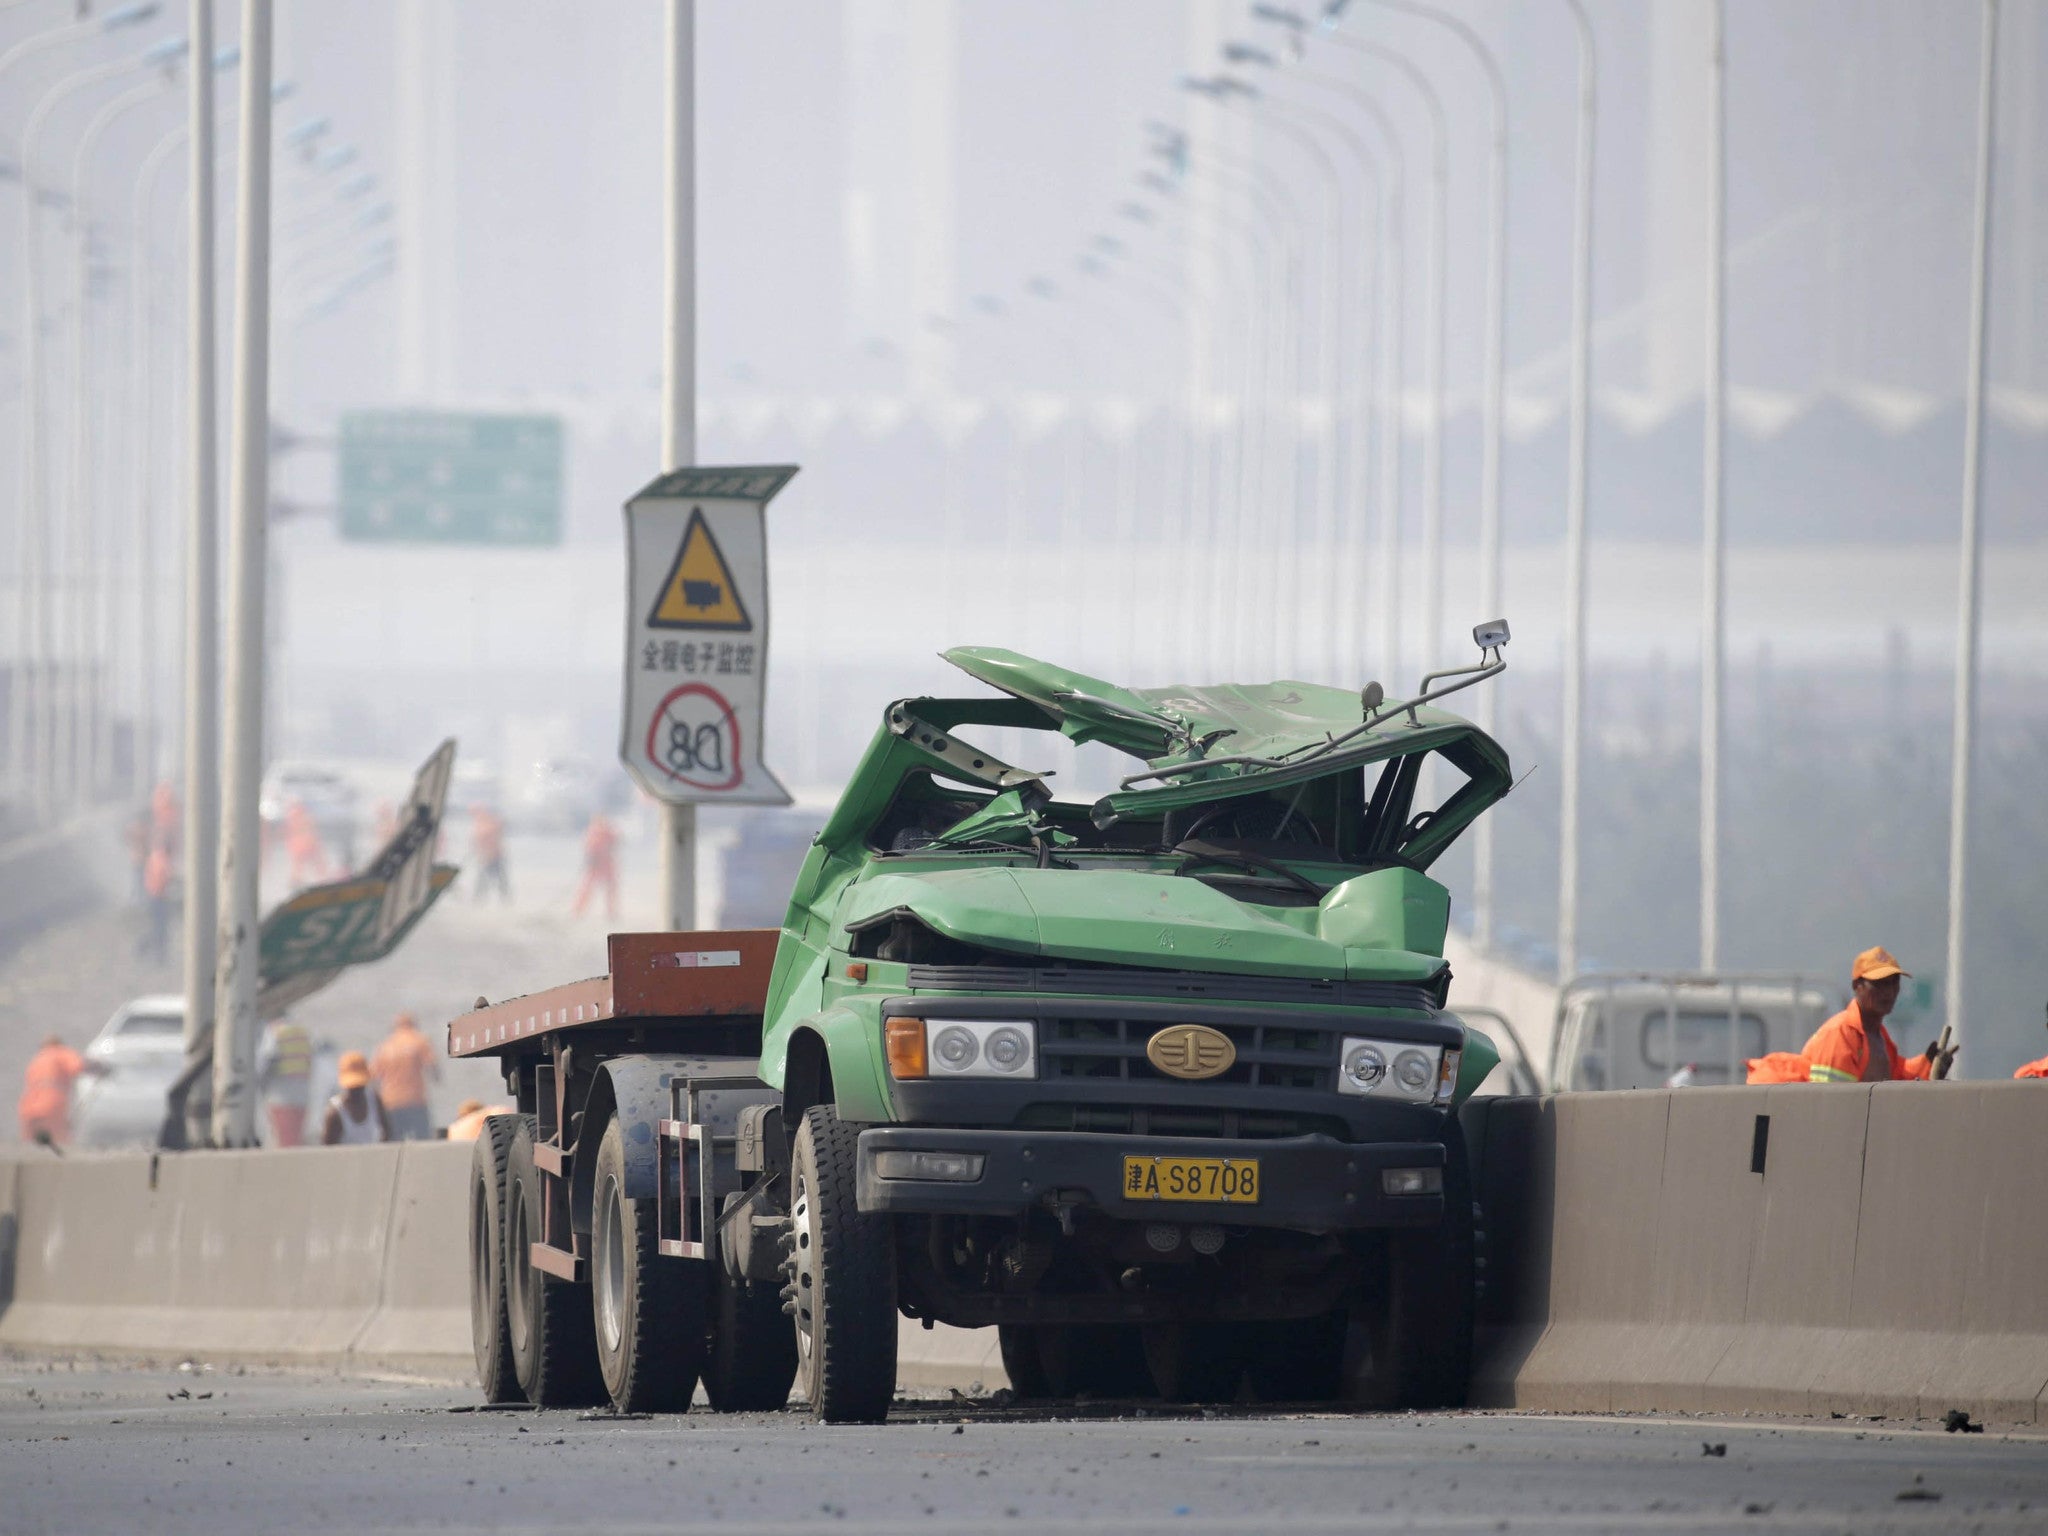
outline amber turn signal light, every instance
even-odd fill
[[[848,963],[845,969],[845,974],[848,979],[858,983],[864,983],[868,976],[868,965],[864,960]]]
[[[926,1078],[928,1074],[925,1028],[922,1018],[890,1017],[885,1020],[885,1051],[891,1075],[898,1080]]]

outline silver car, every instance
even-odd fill
[[[135,998],[118,1008],[83,1053],[98,1070],[80,1077],[73,1094],[73,1145],[80,1148],[155,1147],[166,1113],[166,1095],[184,1065],[182,1042],[184,1004],[181,996],[164,995]]]

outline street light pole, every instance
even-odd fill
[[[254,1139],[253,1071],[258,1018],[260,834],[268,492],[268,327],[272,29],[272,0],[244,0],[242,18],[242,98],[236,273],[237,278],[230,492],[230,571],[232,581],[224,767],[212,1137],[218,1146],[248,1146]]]
[[[1488,88],[1489,142],[1485,341],[1482,392],[1482,453],[1480,526],[1481,608],[1489,617],[1501,612],[1503,580],[1501,490],[1503,441],[1508,147],[1506,83],[1497,58],[1472,27],[1456,16],[1419,0],[1370,0],[1375,4],[1425,19],[1451,33],[1478,65]],[[1494,883],[1494,820],[1482,817],[1473,829],[1475,914],[1479,915],[1481,941],[1490,934]],[[1476,709],[1477,722],[1489,735],[1494,732],[1499,696],[1498,689],[1482,689]],[[1329,0],[1325,24],[1333,26],[1348,0]]]
[[[1587,463],[1590,370],[1592,207],[1597,62],[1593,32],[1579,0],[1565,0],[1574,20],[1578,51],[1578,110],[1575,153],[1570,415],[1565,566],[1565,611],[1557,973],[1560,981],[1568,980],[1578,968],[1581,786],[1586,642],[1587,526]]]
[[[696,459],[696,337],[694,83],[694,0],[668,0],[666,61],[664,363],[662,411],[662,467],[666,470],[690,466]],[[664,922],[669,929],[683,932],[696,926],[696,806],[663,802],[660,864]]]
[[[1948,915],[1946,940],[1945,1021],[1960,1034],[1963,1015],[1967,879],[1970,824],[1970,791],[1980,638],[1982,417],[1986,380],[1987,324],[1994,151],[1998,0],[1983,0],[1971,286],[1971,324],[1966,394],[1956,673],[1952,743]]]
[[[158,97],[173,80],[176,60],[187,51],[184,38],[160,42],[145,55],[145,63],[164,67],[167,79],[142,83],[102,104],[81,135],[73,157],[69,213],[74,241],[76,298],[73,316],[74,397],[67,521],[78,553],[76,564],[80,586],[73,603],[74,650],[87,667],[75,678],[70,772],[89,804],[109,785],[112,759],[112,633],[121,606],[114,588],[122,552],[121,540],[100,538],[109,525],[112,496],[94,494],[95,468],[110,456],[94,451],[92,302],[92,226],[85,207],[87,175],[101,138],[122,115]],[[140,268],[132,275],[138,284],[145,280]]]
[[[57,600],[65,586],[55,557],[56,523],[50,496],[48,403],[56,388],[44,363],[41,267],[41,204],[34,178],[38,144],[50,113],[66,96],[115,78],[137,66],[137,59],[121,58],[76,71],[47,88],[27,116],[20,139],[20,173],[25,192],[21,235],[24,359],[24,394],[22,418],[23,520],[33,524],[34,575],[36,663],[27,670],[36,688],[36,702],[28,711],[33,750],[35,797],[38,809],[47,815],[62,808],[79,791],[77,781],[60,770],[79,725],[75,709],[65,716],[60,740],[59,701],[66,690],[57,684]],[[69,690],[74,706],[81,700],[76,687]],[[34,675],[45,668],[49,674],[37,680]]]
[[[184,788],[183,827],[185,894],[183,920],[184,1046],[188,1072],[213,1048],[215,1029],[216,928],[220,819],[218,543],[215,269],[214,102],[213,69],[191,69],[188,94],[188,337],[187,466],[189,503],[186,510],[184,677]],[[190,35],[195,59],[212,59],[212,0],[190,0]],[[199,1141],[200,1120],[187,1109],[188,1140]]]
[[[1699,846],[1700,868],[1700,969],[1715,972],[1720,961],[1720,776],[1723,720],[1722,673],[1725,598],[1723,500],[1725,361],[1725,165],[1724,91],[1725,79],[1723,0],[1708,0],[1706,163],[1706,319],[1704,388],[1702,617]]]
[[[15,549],[16,641],[9,692],[9,773],[17,793],[47,813],[53,788],[38,749],[43,732],[38,710],[48,706],[39,668],[48,659],[46,627],[52,602],[47,575],[49,554],[44,475],[36,443],[42,431],[40,308],[36,268],[39,206],[28,157],[26,128],[22,137],[20,180],[23,202],[22,328],[23,376],[22,478],[18,494]],[[69,23],[29,34],[0,52],[0,78],[17,63],[102,30],[144,19],[154,11],[131,7],[99,19],[81,15]]]

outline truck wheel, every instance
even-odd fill
[[[618,1412],[676,1412],[688,1409],[704,1364],[710,1266],[706,1261],[661,1256],[658,1247],[658,1207],[655,1199],[625,1196],[627,1174],[622,1125],[615,1115],[606,1126],[596,1157],[592,1203],[591,1288],[596,1357],[606,1392]]]
[[[1000,1357],[1012,1392],[1019,1400],[1035,1400],[1051,1398],[1055,1395],[1040,1355],[1039,1340],[1042,1329],[1033,1325],[998,1324],[998,1333]]]
[[[824,1422],[881,1422],[894,1392],[897,1363],[897,1313],[891,1227],[884,1217],[859,1212],[856,1201],[857,1127],[841,1122],[831,1105],[810,1107],[798,1129],[791,1165],[791,1250],[784,1267],[788,1282],[784,1294],[793,1307],[799,1393]]]
[[[529,1249],[540,1233],[543,1190],[533,1156],[535,1124],[531,1116],[521,1116],[507,1155],[504,1267],[510,1342],[516,1380],[529,1401],[538,1406],[594,1406],[606,1397],[597,1364],[589,1286],[562,1280],[533,1266]]]
[[[1389,1234],[1382,1283],[1354,1314],[1354,1332],[1362,1332],[1369,1357],[1362,1372],[1353,1372],[1347,1395],[1364,1407],[1424,1409],[1458,1406],[1465,1402],[1471,1370],[1475,1313],[1475,1208],[1463,1139],[1453,1128],[1446,1150],[1443,1223],[1433,1228],[1400,1230]]]
[[[1252,1325],[1248,1372],[1254,1394],[1261,1402],[1316,1402],[1332,1400],[1340,1395],[1347,1314],[1341,1311],[1306,1319],[1264,1322]]]
[[[1049,1325],[1036,1329],[1036,1353],[1048,1397],[1067,1398],[1085,1395],[1101,1398],[1151,1397],[1155,1390],[1139,1329],[1128,1325],[1107,1324]]]
[[[1146,1361],[1159,1395],[1168,1402],[1227,1402],[1233,1400],[1245,1367],[1248,1339],[1244,1326],[1231,1323],[1165,1323],[1144,1325],[1141,1330]]]
[[[487,1403],[517,1402],[522,1395],[513,1366],[506,1296],[505,1215],[507,1155],[520,1120],[514,1115],[499,1115],[488,1118],[474,1144],[471,1169],[469,1252],[471,1323],[478,1382]]]
[[[787,1406],[798,1366],[796,1338],[776,1288],[771,1284],[733,1278],[717,1265],[713,1281],[713,1319],[703,1379],[713,1409],[722,1412],[777,1410]]]

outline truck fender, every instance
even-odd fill
[[[785,1092],[784,1132],[792,1141],[805,1109],[818,1102],[833,1102],[843,1120],[874,1124],[892,1119],[880,1039],[880,1022],[873,1010],[850,1007],[842,1003],[799,1021],[785,1038],[778,1074]]]
[[[632,1055],[613,1058],[599,1068],[587,1098],[571,1170],[571,1198],[577,1229],[587,1229],[593,1196],[596,1154],[608,1121],[615,1115],[620,1119],[626,1164],[626,1196],[631,1199],[653,1198],[657,1192],[658,1124],[671,1115],[671,1083],[691,1076],[728,1075],[735,1071],[752,1072],[752,1062],[695,1056]]]

